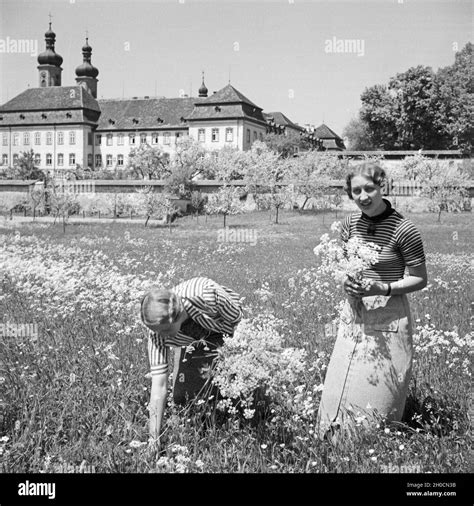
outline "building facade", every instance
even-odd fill
[[[263,110],[230,84],[209,96],[203,75],[197,97],[162,98],[149,97],[126,99],[97,99],[98,79],[99,70],[91,64],[92,49],[87,40],[82,49],[83,63],[76,68],[76,86],[62,86],[62,58],[55,50],[56,37],[50,25],[45,35],[46,49],[38,57],[39,87],[27,89],[0,107],[0,164],[5,167],[14,165],[23,152],[33,149],[37,166],[42,170],[58,171],[74,168],[78,165],[92,169],[118,169],[127,167],[130,150],[142,145],[158,146],[172,157],[180,138],[190,136],[208,149],[213,150],[228,146],[247,151],[256,140],[262,140],[268,131],[283,134],[290,128],[316,141],[313,134],[292,122],[281,113],[264,114]]]

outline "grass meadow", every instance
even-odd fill
[[[336,336],[331,330],[343,292],[341,288],[314,275],[317,259],[312,251],[335,218],[334,214],[302,214],[285,210],[276,226],[267,212],[256,212],[228,218],[229,230],[251,230],[257,241],[219,242],[222,218],[185,217],[174,223],[171,233],[167,228],[144,228],[142,223],[69,224],[64,234],[60,224],[0,221],[1,284],[0,310],[5,328],[0,344],[0,470],[4,472],[59,472],[70,466],[100,473],[197,472],[301,473],[468,472],[470,451],[469,426],[470,380],[470,301],[472,297],[472,219],[470,213],[445,215],[439,224],[434,214],[408,214],[423,235],[430,284],[423,291],[409,295],[416,335],[414,371],[403,424],[361,429],[336,446],[315,436],[315,420],[325,372]],[[246,318],[270,312],[283,321],[281,331],[286,345],[306,349],[307,368],[298,380],[299,399],[288,397],[288,411],[270,410],[256,422],[236,416],[224,416],[207,402],[182,410],[168,402],[161,450],[148,448],[148,404],[151,381],[148,375],[146,333],[138,318],[139,298],[150,284],[173,285],[192,276],[207,276],[235,290],[243,296]],[[306,407],[295,414],[290,410],[293,401]],[[35,328],[34,335],[20,331]]]

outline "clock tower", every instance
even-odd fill
[[[60,55],[55,52],[55,34],[52,30],[50,21],[48,30],[45,34],[46,50],[38,55],[39,85],[41,87],[61,86],[61,76],[62,70],[61,66],[63,59]]]

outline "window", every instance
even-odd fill
[[[96,154],[95,157],[95,166],[97,167],[101,167],[102,165],[102,155],[100,154]]]
[[[8,156],[7,154],[3,154],[2,157],[2,165],[7,165],[8,163]]]
[[[76,161],[74,160],[76,160],[75,155],[74,153],[70,153],[69,156],[69,164],[70,166],[75,165]]]
[[[3,146],[7,146],[8,144],[8,135],[7,133],[3,133],[2,136],[2,144]]]
[[[164,138],[163,142],[165,145],[169,145],[170,143],[170,134],[169,132],[165,132],[164,134]]]
[[[63,145],[64,143],[64,133],[62,132],[58,132],[58,145]]]
[[[27,146],[30,144],[30,136],[29,132],[24,132],[23,137],[23,143],[26,147]]]
[[[158,133],[153,133],[152,136],[152,144],[158,144],[159,138],[159,137]]]
[[[200,128],[199,130],[198,128],[198,142],[205,142],[205,130],[204,128]]]
[[[101,141],[102,137],[100,134],[97,134],[96,137],[96,145],[99,145],[97,146],[101,145]]]
[[[253,133],[253,141],[256,141],[257,139],[257,133],[255,130]]]
[[[92,165],[92,154],[89,153],[87,156],[87,163],[88,167],[91,167]]]
[[[61,153],[58,154],[58,158],[57,160],[58,166],[63,166],[64,164],[64,155]]]
[[[35,165],[41,165],[41,155],[38,153],[36,153],[34,157],[34,161]]]
[[[14,154],[13,157],[13,163],[15,166],[18,162],[18,154]]]
[[[263,134],[261,131],[259,135],[259,140],[263,142]]]
[[[124,156],[122,155],[118,155],[117,160],[117,165],[119,166],[123,166],[124,164]]]
[[[129,145],[135,145],[135,134],[129,134]]]
[[[232,142],[233,140],[233,128],[226,128],[226,142]]]
[[[211,141],[214,142],[218,142],[219,140],[219,129],[217,128],[212,128],[211,135]]]
[[[74,131],[70,131],[69,134],[69,144],[71,145],[75,145],[76,141],[75,133]]]
[[[113,144],[113,134],[107,134],[106,137],[106,145],[108,146],[112,146]]]
[[[118,134],[117,141],[117,145],[124,145],[124,135],[122,134]]]
[[[250,129],[247,129],[247,143],[250,143],[251,137]]]
[[[39,132],[35,132],[35,145],[40,145],[41,143],[41,133]]]
[[[146,144],[147,142],[147,137],[146,133],[142,133],[141,135],[140,133],[140,144]]]
[[[175,144],[178,144],[178,139],[180,138],[181,134],[182,133],[176,132],[175,137]]]
[[[46,156],[46,164],[47,166],[51,166],[52,164],[52,154],[48,153]]]
[[[88,143],[89,146],[92,145],[92,133],[90,132],[89,131],[87,135]]]
[[[52,132],[47,132],[46,135],[46,143],[47,145],[51,145],[52,143]]]
[[[19,143],[19,135],[18,133],[14,133],[13,136],[13,146],[17,146]]]
[[[111,167],[112,165],[112,156],[113,155],[110,154],[106,155],[106,165],[107,167]]]

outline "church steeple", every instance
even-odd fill
[[[38,56],[39,83],[40,87],[61,86],[61,78],[63,58],[55,52],[55,44],[56,34],[52,31],[51,24],[51,19],[49,23],[49,28],[45,35],[46,48],[44,52],[40,53]]]
[[[88,37],[86,37],[86,44],[82,47],[83,59],[83,63],[76,68],[76,80],[77,84],[81,85],[95,98],[97,98],[97,77],[99,73],[98,69],[91,64],[91,60],[92,48],[88,42]]]
[[[208,90],[204,83],[204,70],[202,73],[202,84],[200,88],[199,89],[199,97],[207,97],[208,95]]]

